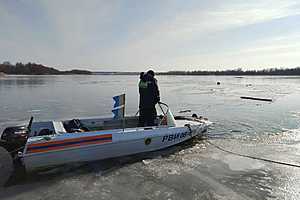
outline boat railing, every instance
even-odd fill
[[[158,104],[164,116],[166,116],[169,110],[169,106],[165,103],[161,102],[158,102]],[[162,107],[162,105],[166,107],[167,109],[165,113]]]
[[[163,123],[167,123],[166,119],[167,121],[167,116],[169,111],[169,107],[166,103],[160,102],[158,102],[158,105],[161,110],[163,114],[163,116],[160,122],[159,121],[159,126],[164,125],[166,125]],[[164,106],[168,109],[165,111],[163,111],[165,110],[161,107]]]

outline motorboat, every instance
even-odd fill
[[[105,117],[93,118],[85,118],[64,120],[42,121],[34,121],[32,117],[27,126],[21,126],[9,127],[4,130],[1,136],[0,148],[4,148],[13,159],[19,161],[25,167],[26,171],[37,170],[70,163],[92,161],[123,156],[159,150],[181,143],[207,131],[208,128],[211,123],[208,119],[195,115],[191,116],[174,116],[169,108],[167,104],[159,103],[159,106],[162,110],[162,114],[158,116],[155,122],[156,126],[139,126],[139,116],[128,116],[120,118],[109,118]]]

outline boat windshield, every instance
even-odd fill
[[[48,121],[44,122],[33,122],[31,126],[30,133],[30,137],[35,136],[39,136],[50,135],[57,134],[66,133],[66,131],[64,127],[62,122],[60,121]]]

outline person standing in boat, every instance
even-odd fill
[[[139,114],[140,112],[139,121],[139,126],[154,126],[155,124],[155,120],[157,116],[157,114],[155,106],[160,100],[159,90],[157,82],[158,81],[154,78],[155,74],[153,70],[150,70],[146,73],[142,72],[140,73],[139,90],[140,97],[139,106]]]

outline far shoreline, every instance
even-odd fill
[[[75,69],[63,71],[57,69],[52,67],[45,66],[41,64],[31,63],[30,62],[26,64],[21,63],[17,63],[14,65],[7,62],[3,62],[0,66],[0,77],[11,75],[130,75],[139,76],[140,72],[132,71],[133,72],[125,71],[91,71],[79,69]],[[300,66],[295,68],[274,68],[258,70],[242,70],[241,68],[230,70],[221,70],[223,71],[217,70],[213,71],[201,70],[195,71],[197,70],[189,71],[174,71],[156,72],[156,75],[182,76],[234,76],[238,77],[249,76],[300,76]]]
[[[129,74],[123,73],[117,74],[119,73],[111,74],[103,74],[93,73],[93,72],[90,74],[70,74],[72,73],[66,74],[0,74],[0,77],[19,76],[43,76],[139,76],[139,72],[138,74],[134,74],[128,73]],[[300,77],[300,75],[283,75],[279,74],[273,75],[268,74],[260,75],[204,75],[186,74],[174,74],[160,73],[156,73],[156,76],[194,76],[194,77],[198,76],[205,77],[203,76],[210,77],[219,77],[223,76],[232,77],[239,79],[240,78],[241,79],[247,77],[264,77],[262,76],[271,77]]]
[[[259,74],[255,75],[245,74],[238,74],[234,75],[230,74],[205,74],[207,75],[201,74],[181,74],[163,73],[157,72],[156,75],[159,76],[232,76],[238,78],[242,78],[248,76],[290,76],[288,77],[295,76],[300,76],[300,74],[289,74],[291,75],[283,74]],[[136,74],[130,73],[122,73],[124,72],[118,73],[109,73],[111,74],[106,73],[101,74],[92,72],[91,76],[92,75],[101,75],[106,76],[104,75],[111,76],[125,76],[123,75],[130,76],[139,76],[139,73],[134,73]]]

